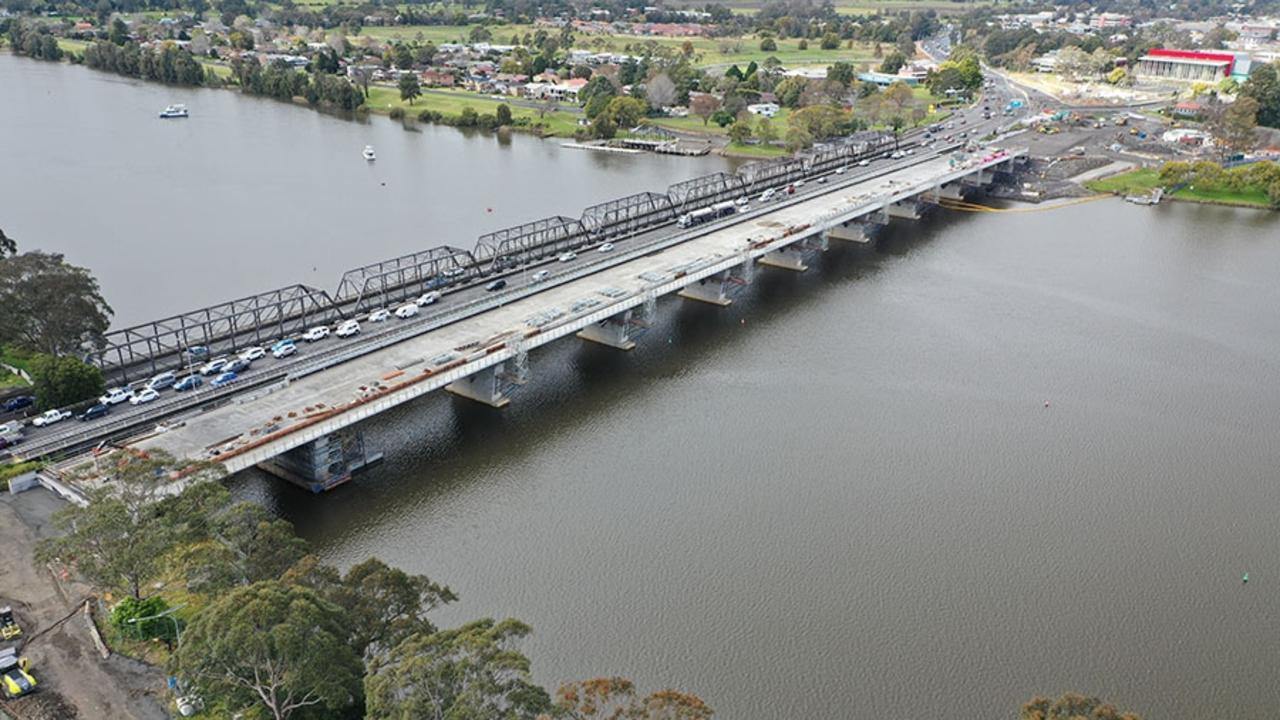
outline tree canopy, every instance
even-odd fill
[[[87,269],[69,264],[61,254],[31,251],[7,258],[0,262],[0,311],[0,343],[11,343],[27,349],[52,355],[77,354],[87,346],[98,346],[109,326],[112,310],[100,293],[98,283]]]

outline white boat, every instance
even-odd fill
[[[368,161],[372,161],[376,160],[375,152],[371,145],[366,145],[363,150],[362,154],[364,158]]]
[[[168,106],[158,114],[161,119],[177,118],[185,118],[189,116],[189,112],[184,104],[175,104]]]

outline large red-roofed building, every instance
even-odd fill
[[[1217,82],[1231,75],[1236,59],[1234,55],[1227,53],[1180,50],[1155,48],[1139,59],[1137,70],[1138,76],[1145,79],[1159,79],[1198,82]]]

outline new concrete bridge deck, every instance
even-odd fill
[[[573,333],[624,349],[631,346],[627,330],[654,307],[655,298],[674,292],[693,299],[728,305],[727,289],[750,281],[756,263],[803,271],[803,253],[823,249],[828,239],[861,240],[859,221],[887,222],[888,217],[918,217],[917,201],[922,197],[954,196],[960,186],[990,183],[990,170],[1012,162],[1017,153],[987,148],[974,155],[946,154],[863,181],[832,182],[830,191],[786,206],[735,218],[673,237],[665,247],[623,250],[607,264],[583,268],[582,275],[557,286],[527,288],[502,305],[314,373],[241,393],[225,405],[181,419],[167,429],[133,443],[140,449],[162,449],[182,458],[219,460],[232,472],[269,461],[300,446],[323,441],[326,437],[386,409],[441,388],[496,406],[505,405],[504,387],[522,381],[527,351]]]

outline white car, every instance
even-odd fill
[[[302,339],[308,342],[313,342],[321,340],[325,338],[331,333],[327,326],[317,326],[309,329],[302,335]]]
[[[413,303],[408,303],[396,309],[394,313],[396,317],[403,319],[407,319],[417,315],[419,312],[419,308],[417,304]]]
[[[370,313],[367,319],[370,322],[383,322],[389,319],[391,315],[390,311],[384,308],[380,308]]]
[[[417,306],[424,306],[435,303],[442,297],[442,293],[438,291],[431,291],[421,295],[416,301]]]
[[[104,395],[99,398],[98,402],[105,405],[117,405],[130,399],[130,393],[124,389],[116,387],[108,390]]]
[[[218,373],[230,360],[227,356],[222,356],[211,360],[203,365],[199,370],[200,374],[204,376],[208,376]]]
[[[244,360],[250,362],[263,358],[266,354],[266,350],[259,346],[254,346],[243,351],[239,354],[239,358]]]
[[[128,401],[132,405],[141,405],[155,400],[159,398],[159,394],[156,390],[149,388],[144,388],[132,394]]]
[[[279,344],[271,353],[275,359],[282,359],[293,355],[297,353],[297,348],[295,344],[291,343]]]
[[[837,168],[834,172],[838,175],[842,175],[846,172],[846,168],[842,166]]]
[[[861,159],[857,164],[861,167],[865,167],[870,165],[870,160],[868,159]]]
[[[359,333],[360,331],[360,324],[355,320],[348,320],[341,323],[338,327],[335,334],[339,337],[349,337]]]
[[[72,412],[55,409],[46,412],[36,417],[33,421],[33,425],[37,427],[44,427],[59,422],[72,416]]]
[[[549,270],[541,270],[534,273],[531,277],[531,283],[539,283],[544,281],[549,278],[550,274]]]
[[[465,273],[464,269],[455,267],[445,270],[442,274],[446,277],[452,278],[455,277],[460,276]]]
[[[571,251],[567,251],[560,254],[557,259],[560,263],[569,262],[577,258],[576,252]]]
[[[614,244],[606,242],[600,245],[598,249],[599,252],[603,253],[612,251],[614,248]]]
[[[0,425],[0,438],[19,431],[19,426],[15,423],[5,423]]]
[[[746,207],[750,201],[746,196],[742,196],[735,200],[735,205],[742,207]]]
[[[770,188],[763,191],[759,198],[759,202],[765,202],[773,198],[776,194],[776,189]]]

